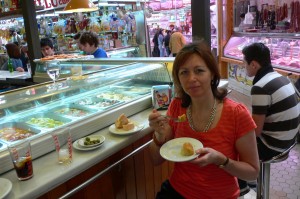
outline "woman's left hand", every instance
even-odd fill
[[[226,156],[220,152],[215,150],[211,148],[202,148],[195,151],[196,154],[199,154],[199,156],[195,159],[189,162],[199,165],[201,167],[206,166],[210,164],[220,165],[221,164],[226,160]]]

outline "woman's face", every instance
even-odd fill
[[[211,80],[213,79],[213,75],[210,71],[203,59],[198,55],[196,54],[192,54],[183,65],[180,66],[178,74],[179,80],[182,87],[185,92],[192,98],[204,97],[211,92]]]

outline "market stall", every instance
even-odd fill
[[[218,37],[222,38],[219,42],[220,65],[223,77],[228,77],[229,81],[229,86],[249,96],[252,83],[252,79],[246,75],[242,62],[243,56],[241,52],[244,46],[248,45],[255,42],[261,42],[268,46],[271,52],[271,59],[273,67],[282,74],[290,77],[295,83],[299,78],[300,72],[300,68],[298,64],[299,54],[299,30],[294,27],[293,23],[286,23],[294,20],[293,15],[297,12],[294,8],[295,6],[293,2],[273,1],[268,4],[264,3],[264,1],[243,1],[227,0],[219,3],[219,12],[222,23],[219,24],[220,33]],[[245,22],[241,22],[240,16],[243,12],[250,16],[246,25]]]

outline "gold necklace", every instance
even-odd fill
[[[214,98],[214,104],[211,110],[211,111],[208,122],[207,123],[205,126],[205,127],[202,132],[207,132],[211,126],[214,120],[216,113],[216,108],[217,110],[216,103],[216,98]],[[189,123],[190,127],[195,131],[197,131],[194,126],[192,117],[191,112],[191,104],[190,104],[187,111],[187,116]]]

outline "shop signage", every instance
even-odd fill
[[[67,6],[65,5],[71,0],[34,0],[35,4],[35,5],[40,6],[44,6],[46,10],[47,9],[54,9],[59,8]]]

